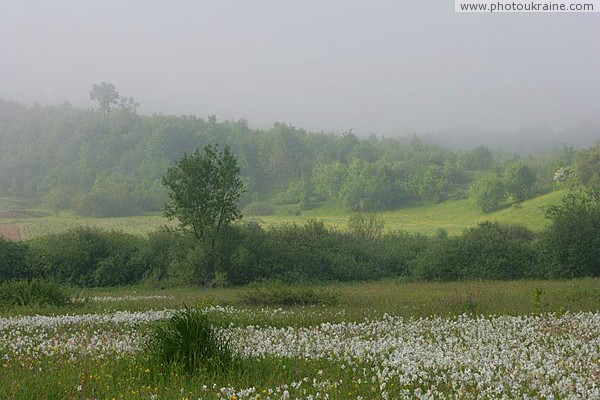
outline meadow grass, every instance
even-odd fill
[[[404,230],[413,233],[431,235],[444,228],[450,235],[457,235],[466,229],[488,220],[506,223],[521,224],[533,230],[540,230],[547,226],[549,222],[545,217],[545,208],[554,204],[558,204],[567,192],[566,190],[559,190],[522,202],[517,207],[512,206],[489,214],[484,214],[472,207],[469,201],[465,199],[429,205],[412,206],[378,213],[385,220],[385,229],[389,231]],[[14,200],[3,199],[0,203],[0,207],[9,210],[33,211],[44,216],[26,218],[0,219],[0,223],[19,224],[24,240],[51,233],[60,232],[79,226],[97,227],[109,230],[117,230],[136,235],[145,235],[165,225],[175,225],[159,214],[127,217],[104,218],[82,217],[66,211],[55,216],[47,210],[32,207]],[[255,217],[245,217],[244,220],[257,222],[264,226],[276,226],[288,223],[304,224],[308,219],[322,220],[327,226],[345,230],[352,213],[344,210],[341,206],[333,204],[323,204],[310,210],[303,211],[300,216],[279,215]]]
[[[410,283],[391,280],[365,283],[334,283],[309,286],[321,292],[335,293],[338,304],[271,308],[244,305],[244,297],[252,288],[206,288],[156,289],[137,287],[81,290],[75,296],[89,299],[67,308],[22,308],[1,311],[6,315],[47,313],[59,321],[64,314],[83,314],[80,322],[45,323],[42,319],[37,326],[17,326],[0,319],[0,399],[36,398],[201,399],[286,399],[316,394],[334,399],[351,398],[408,398],[435,387],[437,396],[475,398],[484,390],[504,390],[507,397],[562,395],[574,392],[577,382],[584,382],[585,395],[595,394],[589,382],[596,372],[588,368],[598,351],[597,330],[598,314],[576,315],[580,311],[596,312],[600,311],[600,278],[557,281],[479,281],[440,283]],[[146,338],[156,324],[155,319],[125,319],[103,322],[117,310],[142,311],[146,310],[181,309],[184,304],[201,308],[209,315],[215,314],[214,326],[230,337],[245,356],[236,360],[236,368],[204,369],[191,373],[158,363]],[[529,374],[547,367],[546,374],[562,374],[561,369],[552,369],[553,362],[564,362],[574,386],[560,386],[564,392],[544,392],[544,386],[555,379]],[[487,362],[495,362],[494,352],[502,353],[500,369],[509,362],[519,373],[503,372]],[[479,366],[490,375],[467,375]],[[523,346],[513,347],[518,340]],[[489,379],[482,387],[480,380]],[[534,364],[521,363],[527,359]],[[556,357],[547,360],[538,357]]]
[[[567,192],[566,190],[559,190],[523,202],[516,206],[512,206],[487,214],[481,212],[473,208],[469,200],[465,199],[444,202],[439,204],[412,206],[378,213],[385,221],[385,229],[390,231],[403,230],[413,233],[430,235],[441,229],[445,229],[449,234],[454,235],[460,234],[464,229],[476,226],[479,223],[486,221],[497,221],[502,223],[521,224],[533,230],[540,230],[546,227],[549,222],[545,217],[545,208],[554,204],[558,204]],[[311,218],[323,221],[328,226],[346,230],[348,220],[353,214],[334,204],[327,204],[309,210],[303,211],[301,216],[264,216],[247,219],[254,220],[265,225],[280,225],[284,223],[293,223],[302,224]]]
[[[228,322],[238,325],[257,324],[308,326],[329,321],[359,321],[367,317],[379,317],[387,314],[410,318],[437,316],[452,317],[466,313],[480,315],[522,315],[537,312],[563,312],[600,311],[600,278],[571,280],[470,281],[460,282],[406,282],[394,280],[348,283],[331,283],[307,286],[306,289],[318,293],[325,299],[334,298],[335,302],[324,301],[324,305],[317,304],[274,307],[291,313],[272,313],[262,304],[253,306],[247,302],[248,295],[254,296],[256,291],[254,287],[153,289],[144,287],[95,288],[77,290],[75,297],[89,300],[67,307],[25,307],[0,310],[0,316],[43,314],[72,313],[78,314],[110,312],[116,310],[140,311],[163,309],[178,309],[185,305],[205,307],[211,306],[235,307],[245,310],[229,316]],[[263,308],[269,312],[262,313]]]

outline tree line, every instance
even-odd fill
[[[583,181],[587,180],[586,169],[593,168],[588,153],[598,154],[597,148],[579,151],[569,148],[555,154],[533,158],[495,152],[482,146],[469,150],[453,151],[425,143],[415,137],[410,139],[392,139],[373,135],[363,140],[349,131],[341,135],[307,131],[282,123],[275,123],[270,129],[254,129],[245,120],[219,121],[213,116],[206,117],[160,115],[142,116],[137,113],[138,104],[133,98],[120,95],[112,84],[103,83],[93,87],[89,96],[99,104],[95,109],[76,108],[67,103],[57,106],[28,106],[0,99],[0,195],[31,199],[48,206],[57,213],[68,209],[83,215],[98,216],[121,216],[161,210],[168,194],[161,181],[168,168],[183,156],[209,144],[227,145],[238,159],[242,181],[246,190],[239,203],[246,215],[278,212],[299,213],[322,202],[332,202],[352,211],[373,211],[394,208],[416,203],[429,203],[471,197],[475,206],[487,212],[550,190],[563,183],[554,174],[560,170]]]
[[[304,226],[290,225],[265,229],[254,223],[235,223],[242,218],[236,204],[244,190],[236,159],[227,146],[221,151],[209,144],[203,151],[184,156],[168,170],[162,181],[168,190],[169,200],[165,207],[165,215],[179,222],[178,227],[159,230],[145,238],[120,233],[81,228],[20,243],[0,240],[0,280],[48,279],[77,286],[111,286],[145,282],[152,285],[210,285],[245,284],[257,281],[277,279],[289,282],[336,280],[342,281],[380,279],[386,277],[400,277],[417,280],[505,279],[600,276],[600,162],[592,172],[589,183],[584,190],[570,192],[560,204],[547,208],[546,215],[552,222],[543,232],[535,233],[522,226],[485,222],[464,231],[460,237],[451,238],[442,230],[434,238],[397,231],[384,233],[384,221],[374,213],[358,213],[351,218],[346,232],[326,228],[322,222],[310,220]]]
[[[491,279],[495,280],[600,277],[600,195],[596,192],[572,192],[561,204],[547,210],[551,223],[546,230],[536,233],[524,227],[487,222],[466,230],[458,237],[449,237],[442,231],[432,237],[402,232],[383,232],[364,215],[345,231],[330,229],[317,220],[304,224],[264,228],[254,223],[240,222],[225,227],[208,261],[207,243],[198,240],[192,233],[163,229],[144,237],[90,228],[79,228],[15,243],[0,238],[0,281],[42,279],[83,287],[141,284],[157,287],[200,285],[241,285],[259,281],[278,280],[288,283],[332,281],[359,281],[389,278],[442,281],[473,279]]]

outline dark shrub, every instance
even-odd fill
[[[377,279],[388,276],[408,276],[409,267],[416,255],[423,250],[427,242],[425,237],[400,232],[386,235],[378,239],[367,238],[326,228],[321,221],[309,221],[305,226],[287,225],[270,228],[266,231],[256,224],[247,224],[237,228],[236,247],[231,250],[226,271],[231,284],[246,284],[253,281],[268,279],[278,279],[288,283],[294,283],[306,281],[333,280],[347,281]]]
[[[496,222],[488,222],[481,223],[476,227],[464,231],[462,236],[458,241],[458,268],[463,278],[474,278],[503,280],[530,277],[536,262],[536,256],[531,245],[534,238],[533,233],[522,226],[510,225],[502,225]]]
[[[6,240],[0,236],[0,281],[27,279],[34,277],[34,273],[28,266],[26,262],[26,258],[28,247],[24,242],[15,242]]]
[[[167,229],[160,229],[149,234],[147,239],[142,248],[141,257],[146,268],[145,274],[146,282],[152,285],[163,285],[172,283],[176,283],[174,279],[171,279],[177,270],[183,268],[192,269],[193,265],[188,265],[189,258],[188,255],[196,246],[196,240],[190,235],[182,234],[182,233]]]
[[[560,205],[548,207],[547,216],[553,223],[542,233],[539,244],[543,256],[542,263],[547,267],[549,277],[557,277],[569,278],[589,276],[600,276],[600,191],[590,191],[566,195]]]
[[[427,247],[416,257],[412,267],[412,273],[415,279],[419,280],[436,281],[447,281],[456,280],[461,278],[461,274],[458,267],[458,238],[438,238],[431,241]]]
[[[72,294],[70,289],[66,287],[53,282],[35,279],[30,281],[13,281],[0,283],[0,305],[5,307],[18,306],[63,306],[70,303]]]
[[[45,276],[55,279],[61,282],[79,286],[103,286],[132,284],[140,280],[144,271],[144,265],[140,259],[139,254],[143,239],[125,233],[113,231],[109,232],[93,228],[76,228],[63,233],[52,234],[32,240],[28,257],[28,262],[33,268],[42,270]]]
[[[501,225],[496,222],[484,222],[473,228],[465,230],[462,236],[457,238],[442,238],[434,239],[425,251],[416,258],[413,271],[415,278],[427,280],[489,279],[497,279],[501,280],[531,277],[535,276],[536,254],[532,245],[534,234],[522,226]]]

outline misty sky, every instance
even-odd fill
[[[490,131],[517,130],[527,126],[572,127],[586,121],[598,121],[600,106],[600,14],[456,14],[453,0],[333,1],[324,0],[154,1],[54,1],[0,0],[0,98],[54,105],[68,100],[76,106],[90,107],[89,91],[93,83],[112,82],[121,94],[133,97],[142,104],[141,113],[216,114],[219,119],[247,119],[253,127],[267,127],[277,120],[308,129],[341,132],[351,128],[360,134],[376,133],[389,135],[470,129]]]

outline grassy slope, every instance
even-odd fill
[[[567,191],[563,190],[554,192],[523,202],[519,208],[512,207],[489,214],[484,214],[470,207],[468,200],[451,201],[434,205],[410,207],[381,213],[386,223],[386,229],[393,230],[399,229],[422,234],[432,234],[439,228],[444,228],[451,234],[458,234],[464,229],[486,220],[495,220],[506,223],[520,223],[532,229],[542,229],[547,223],[544,214],[544,207],[559,202]],[[66,212],[55,217],[46,211],[47,216],[15,219],[0,219],[0,223],[16,223],[21,227],[22,235],[26,239],[79,226],[96,226],[107,229],[114,229],[135,234],[145,234],[168,222],[160,216],[143,216],[116,218],[93,218],[77,216]],[[266,225],[277,225],[285,223],[303,223],[310,218],[322,220],[329,226],[345,229],[348,219],[352,214],[333,205],[327,204],[305,212],[300,216],[280,216],[248,217],[247,220],[253,220]],[[24,209],[17,203],[0,199],[0,209]]]
[[[466,199],[425,206],[418,206],[383,212],[379,214],[385,219],[386,228],[392,230],[404,230],[417,233],[431,234],[440,228],[444,228],[451,234],[459,234],[463,229],[474,226],[478,223],[488,220],[510,223],[522,224],[532,229],[537,230],[544,228],[548,222],[544,215],[544,208],[550,205],[559,203],[562,198],[566,193],[566,189],[537,197],[521,203],[519,207],[511,207],[489,214],[484,214],[472,208]],[[353,214],[327,204],[305,212],[300,216],[270,216],[250,218],[268,225],[290,222],[301,223],[309,218],[322,219],[328,225],[342,228],[346,226],[348,218]]]

